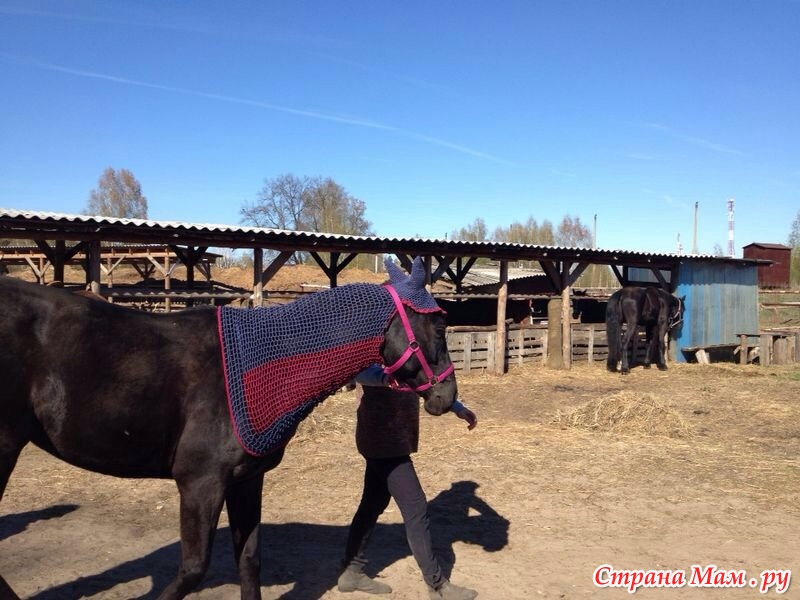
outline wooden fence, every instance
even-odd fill
[[[496,329],[492,327],[457,326],[448,328],[447,338],[448,348],[456,370],[467,372],[477,370],[493,370],[495,362],[495,343]],[[547,325],[509,325],[506,337],[506,363],[509,367],[530,362],[545,363],[547,354],[548,334]],[[572,327],[572,363],[583,362],[606,361],[608,354],[608,348],[605,324],[586,324],[574,323]],[[646,347],[642,331],[637,358],[643,360]]]

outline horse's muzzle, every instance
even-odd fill
[[[421,394],[424,400],[423,404],[426,412],[434,416],[439,416],[449,411],[458,394],[457,385],[454,377],[451,376],[435,385]]]

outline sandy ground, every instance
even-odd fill
[[[468,433],[463,422],[451,415],[422,418],[421,452],[414,459],[430,501],[433,535],[440,558],[454,581],[474,588],[489,600],[531,599],[629,598],[625,589],[598,589],[591,580],[595,569],[606,562],[618,569],[669,569],[690,572],[691,565],[717,565],[720,569],[745,570],[748,580],[766,569],[799,569],[800,465],[800,369],[787,367],[672,365],[668,373],[637,368],[628,377],[608,373],[600,366],[578,365],[570,371],[550,371],[536,365],[513,370],[503,378],[475,374],[459,378],[462,397],[480,417],[478,428]],[[172,481],[120,480],[74,469],[29,446],[21,456],[0,508],[0,572],[22,597],[43,600],[82,598],[154,598],[176,571],[178,560],[178,496]],[[351,391],[331,397],[314,411],[291,443],[283,464],[267,476],[263,513],[263,594],[265,599],[368,598],[367,594],[340,594],[334,587],[348,525],[359,498],[362,463],[353,442],[355,399]],[[393,598],[424,599],[427,593],[407,547],[399,514],[392,503],[373,536],[370,568],[394,588]],[[239,597],[223,515],[210,570],[195,599],[233,599]],[[636,597],[717,599],[761,597],[757,589],[684,588],[638,590]],[[800,598],[799,580],[781,597]]]

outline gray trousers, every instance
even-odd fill
[[[361,571],[366,563],[365,553],[370,537],[379,517],[387,507],[391,498],[395,500],[403,518],[408,544],[426,583],[437,590],[444,582],[441,567],[433,552],[427,508],[427,500],[409,456],[386,459],[366,459],[366,467],[361,501],[350,526],[345,553],[344,566]]]

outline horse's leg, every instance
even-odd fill
[[[242,600],[261,600],[260,577],[261,557],[259,527],[261,518],[262,492],[264,475],[261,474],[230,486],[226,492],[225,500],[234,547],[234,557],[240,574],[241,592]]]
[[[16,427],[5,424],[0,429],[0,500],[2,500],[6,487],[22,450],[28,441],[22,432],[24,428],[20,423]],[[0,597],[4,600],[19,600],[19,598],[13,591],[4,579],[0,575]],[[7,423],[14,422],[10,418],[4,422]]]
[[[655,344],[657,344],[656,334],[654,330],[656,326],[651,326],[646,329],[646,351],[644,364],[644,368],[650,369],[653,357],[653,353],[656,347]]]
[[[635,341],[636,327],[635,325],[631,325],[629,320],[628,326],[623,336],[622,341],[621,364],[621,371],[623,374],[631,372],[628,357],[628,349],[631,345],[632,341],[634,342],[633,349],[634,354],[631,360],[635,361],[636,344]]]
[[[200,473],[186,479],[176,477],[180,495],[181,562],[177,576],[159,596],[159,600],[181,600],[201,582],[208,568],[213,539],[225,495],[225,486],[223,480],[212,473]]]
[[[654,341],[654,349],[657,349],[657,366],[659,370],[667,370],[666,357],[665,353],[666,351],[666,339],[668,328],[667,324],[663,323],[656,327],[654,333],[655,340]]]

